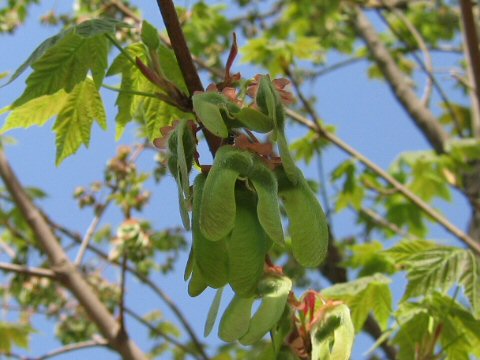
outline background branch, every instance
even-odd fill
[[[366,44],[375,61],[388,81],[388,83],[400,103],[423,134],[427,140],[438,153],[444,153],[446,150],[446,143],[449,137],[448,135],[438,122],[436,118],[430,110],[424,106],[406,81],[405,76],[400,70],[377,33],[374,27],[360,9],[355,9],[355,26]]]
[[[14,264],[1,262],[0,265],[0,270],[8,272],[13,272],[32,276],[45,277],[49,278],[56,279],[56,274],[52,271],[47,269],[39,268],[35,268]]]
[[[48,256],[53,270],[61,283],[72,292],[82,306],[103,335],[109,342],[111,346],[121,354],[124,359],[138,360],[147,358],[132,340],[122,341],[117,341],[117,336],[119,325],[82,276],[66,255],[57,239],[54,235],[38,208],[33,204],[10,166],[3,150],[4,149],[0,149],[0,174],[4,182],[7,189],[38,241],[44,249]]]

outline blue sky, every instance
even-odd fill
[[[396,102],[386,85],[378,81],[369,80],[366,75],[367,62],[360,62],[344,69],[322,77],[315,87],[306,86],[305,90],[314,93],[318,100],[318,111],[326,123],[335,125],[339,136],[386,169],[400,152],[427,149],[427,145],[406,114]],[[95,126],[89,149],[81,148],[77,154],[63,162],[60,167],[55,167],[55,140],[51,129],[53,121],[42,128],[33,127],[27,130],[14,130],[7,134],[15,138],[17,143],[7,148],[7,154],[19,177],[25,185],[41,187],[50,195],[39,204],[56,220],[83,233],[88,226],[93,216],[90,209],[79,211],[72,196],[73,190],[77,185],[86,185],[101,179],[106,160],[114,156],[118,144],[114,140],[115,94],[106,90],[103,95],[107,108],[109,130],[105,132]],[[0,72],[14,70],[42,40],[56,33],[56,29],[38,25],[38,17],[49,10],[66,11],[71,7],[71,1],[42,1],[41,6],[35,6],[26,25],[20,28],[13,36],[0,35]],[[198,298],[189,298],[183,278],[183,268],[185,261],[184,255],[177,265],[177,271],[167,277],[156,275],[152,279],[180,305],[201,337],[205,318],[214,291],[207,291]],[[177,209],[176,189],[171,177],[154,188],[155,193],[147,210],[141,217],[151,219],[157,229],[181,225]],[[130,278],[127,299],[128,306],[145,311],[159,309],[172,318],[163,303],[150,292]],[[40,318],[35,324],[39,333],[34,335],[31,348],[31,355],[40,355],[60,345],[52,340],[53,324]],[[451,204],[438,203],[445,215],[461,228],[465,227],[468,214],[462,198],[455,196]],[[7,87],[0,89],[0,107],[6,106],[23,92],[25,74]],[[161,18],[155,1],[135,1],[142,7],[145,18],[161,28]],[[62,356],[57,359],[77,359],[89,356],[106,359],[117,359],[117,355],[111,352],[95,349]],[[347,210],[343,215],[335,218],[334,227],[337,235],[341,237],[350,233],[353,226],[352,218]],[[132,337],[146,350],[149,343],[144,329],[129,318],[128,322]],[[346,155],[331,147],[324,155],[325,167],[331,171]],[[370,343],[361,335],[352,359],[360,359]],[[111,222],[115,227],[121,220],[120,213],[112,208],[106,215],[104,223]],[[147,169],[153,165],[153,153],[147,152],[140,158],[140,166]],[[432,237],[448,241],[450,237],[439,226],[432,226]],[[444,67],[457,59],[443,55],[434,58],[437,66]],[[134,138],[134,127],[130,125],[120,143],[131,144]],[[306,132],[301,127],[293,126],[288,135],[292,141]],[[257,71],[249,66],[238,66],[244,77],[254,76]],[[393,290],[397,298],[402,294],[402,281],[395,281]],[[305,171],[309,177],[316,178],[317,173],[315,164]],[[206,341],[213,344],[219,343],[214,332]],[[110,270],[112,279],[118,279],[118,271]],[[433,103],[439,103],[438,98],[433,98]],[[177,1],[182,5],[189,2]],[[239,47],[245,39],[240,39]]]

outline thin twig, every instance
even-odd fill
[[[119,315],[120,331],[124,336],[128,336],[127,335],[125,324],[125,306],[126,284],[126,269],[128,258],[125,253],[122,258],[121,267],[120,289],[119,302],[119,308],[120,312]]]
[[[478,254],[480,255],[480,244],[476,242],[464,232],[452,223],[422,199],[376,164],[361,153],[346,143],[334,134],[330,133],[323,128],[319,129],[316,124],[290,109],[286,109],[286,113],[295,121],[304,125],[316,132],[362,163],[390,184],[430,217],[444,228],[450,233],[459,239]]]
[[[108,341],[102,338],[97,338],[99,339],[95,339],[77,343],[71,344],[66,345],[62,347],[47,353],[47,354],[35,358],[31,358],[28,360],[44,360],[60,355],[70,352],[83,349],[94,347],[103,346],[108,346]]]
[[[433,86],[433,63],[431,55],[429,50],[422,36],[409,19],[403,12],[397,9],[391,7],[387,4],[389,8],[404,24],[410,32],[416,41],[419,48],[422,52],[424,56],[424,61],[425,69],[428,74],[422,98],[422,101],[425,106],[429,105],[432,94]]]
[[[324,67],[319,70],[312,75],[313,78],[317,78],[326,75],[350,65],[357,63],[366,59],[364,56],[356,56],[347,59],[341,60],[333,64]]]
[[[56,273],[48,269],[38,268],[31,267],[8,263],[0,262],[0,270],[8,272],[13,272],[17,273],[31,276],[44,277],[55,279],[57,278]]]
[[[173,300],[158,286],[150,279],[139,272],[134,268],[127,264],[126,270],[147,286],[162,299],[165,303],[175,315],[189,335],[190,338],[195,345],[203,360],[207,360],[209,359],[205,352],[205,351],[201,342],[185,316]],[[77,243],[81,243],[82,241],[80,234],[74,232],[64,227],[53,222],[47,218],[51,226],[69,237]],[[90,244],[89,243],[88,249],[107,262],[116,266],[122,266],[118,260],[113,260],[104,252],[100,249]]]
[[[154,334],[164,338],[167,342],[172,344],[187,353],[191,355],[197,359],[200,359],[198,353],[194,351],[186,345],[183,344],[173,337],[163,331],[160,327],[156,327],[139,315],[129,308],[124,306],[125,313],[130,316],[138,322],[146,327]]]
[[[398,67],[385,45],[380,38],[376,30],[364,13],[358,7],[355,11],[355,25],[361,37],[362,37],[379,67],[386,78],[389,85],[402,106],[408,113],[415,124],[421,131],[436,152],[441,153],[445,153],[449,135],[438,122],[434,114],[427,108],[422,103],[418,98],[405,79],[404,75]]]
[[[76,266],[80,266],[82,262],[86,252],[88,246],[98,226],[105,211],[109,205],[111,201],[107,199],[103,204],[99,205],[95,210],[96,214],[89,226],[81,243],[74,263]]]
[[[370,209],[363,207],[362,206],[359,210],[360,213],[365,215],[375,222],[378,225],[390,230],[400,236],[413,240],[418,240],[419,238],[400,228],[396,224],[392,223],[376,212]]]
[[[407,109],[416,109],[415,99],[407,94],[402,94],[403,91],[398,78],[394,73],[398,72],[393,67],[397,67],[393,61],[388,59],[389,55],[387,50],[379,50],[384,45],[373,46],[377,35],[374,28],[364,23],[367,37],[364,36],[364,40],[367,42],[367,46],[377,50],[374,55],[375,60],[379,63],[381,69],[383,69],[385,75],[396,92],[395,93],[402,104],[413,117],[414,113]],[[413,50],[411,55],[427,77],[431,79],[433,86],[438,93],[451,117],[454,125],[459,135],[462,135],[460,122],[447,95],[436,79],[432,72],[427,69],[426,65]],[[434,134],[432,124],[428,124],[428,115],[424,110],[423,114],[417,110],[416,112],[420,117],[414,118],[418,123],[419,127],[422,122],[428,125],[423,133],[428,136],[439,136]],[[397,38],[401,42],[408,48],[410,48],[403,38],[390,23],[382,13],[378,12],[379,17],[389,29]],[[429,109],[424,106],[425,109]],[[436,132],[439,133],[438,129]]]

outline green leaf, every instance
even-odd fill
[[[38,59],[42,57],[48,49],[52,47],[66,34],[60,33],[45,40],[37,47],[27,59],[14,73],[7,83],[1,86],[3,87],[11,83],[17,78],[30,66]]]
[[[18,107],[14,107],[7,118],[6,122],[0,132],[0,133],[4,133],[9,130],[16,128],[28,128],[34,125],[42,126],[53,117],[59,114],[59,113],[65,105],[69,95],[63,90],[59,90],[56,94],[41,96],[26,103]]]
[[[118,28],[131,28],[132,26],[128,24],[118,20],[111,18],[107,18],[102,18],[91,19],[84,21],[77,25],[73,28],[77,34],[85,38],[108,34],[114,34]]]
[[[176,85],[184,94],[188,94],[188,89],[177,61],[174,53],[172,50],[161,44],[160,45],[157,50],[158,58],[159,56],[160,69],[164,77]]]
[[[284,312],[285,307],[292,285],[291,280],[287,277],[269,276],[267,275],[258,285],[259,293],[263,302],[255,313],[250,322],[248,330],[240,339],[240,342],[244,345],[252,345],[258,341],[277,324]]]
[[[71,92],[76,85],[85,79],[90,70],[97,86],[101,84],[107,64],[107,52],[108,46],[107,39],[102,35],[98,35],[91,37],[83,37],[73,31],[61,38],[55,46],[51,47],[38,59],[32,65],[33,71],[26,81],[27,86],[23,94],[14,102],[13,106],[18,106],[40,96],[54,94],[59,90],[64,89],[67,93]]]
[[[350,315],[350,311],[346,305],[341,304],[326,312],[324,319],[315,324],[311,332],[312,353],[311,360],[323,360],[327,359],[336,360],[349,360],[354,339],[354,327]]]
[[[94,120],[104,129],[107,127],[106,116],[102,100],[93,80],[87,79],[78,84],[69,95],[57,118],[54,127],[54,131],[56,134],[56,144],[57,148],[56,157],[56,164],[58,165],[66,158],[76,152],[82,143],[88,147],[90,140],[90,136],[91,130]]]
[[[389,256],[398,264],[406,267],[409,281],[404,295],[404,299],[424,295],[430,293],[434,290],[444,293],[448,292],[451,288],[459,283],[463,288],[472,306],[474,313],[479,317],[480,295],[480,287],[479,283],[480,273],[478,261],[473,253],[469,250],[453,247],[439,246],[434,243],[421,240],[422,241],[403,241],[391,249],[385,252]]]
[[[356,331],[360,331],[371,311],[384,331],[387,327],[389,318],[392,310],[392,294],[389,285],[392,280],[381,274],[376,274],[371,276],[363,277],[347,283],[338,284],[323,290],[322,294],[326,299],[342,300],[351,309],[353,323]]]
[[[157,29],[151,24],[147,21],[143,19],[141,30],[141,38],[143,43],[152,51],[156,51],[160,45],[160,40],[159,38]]]
[[[411,240],[403,240],[393,247],[385,252],[387,256],[391,257],[394,262],[398,264],[402,264],[408,262],[410,258],[414,257],[419,253],[436,247],[435,243],[431,241],[421,240],[409,241]]]
[[[224,288],[223,287],[218,289],[216,293],[207,316],[207,319],[205,325],[204,332],[204,336],[207,337],[210,333],[213,328],[219,309],[223,292]]]
[[[480,266],[479,261],[475,254],[472,251],[468,250],[465,254],[463,261],[463,265],[460,276],[459,281],[462,285],[465,293],[470,302],[473,309],[473,312],[476,318],[480,318]]]
[[[232,342],[238,339],[248,331],[250,322],[252,305],[256,298],[243,298],[235,295],[229,304],[224,313],[220,322],[218,335],[223,340],[227,342]]]
[[[0,322],[0,352],[5,353],[9,353],[14,345],[23,348],[28,348],[29,344],[29,337],[33,330],[30,326],[21,324],[8,323],[4,322]]]
[[[377,273],[383,273],[392,274],[395,272],[394,261],[384,253],[382,252],[383,248],[383,244],[377,241],[371,241],[373,242],[352,245],[350,248],[352,252],[352,256],[347,261],[347,265],[353,268],[362,268],[358,276],[368,276]]]

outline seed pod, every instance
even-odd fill
[[[190,229],[190,220],[188,214],[189,200],[190,196],[189,181],[189,177],[188,175],[192,167],[196,148],[195,138],[186,120],[181,120],[171,135],[168,144],[170,155],[168,162],[168,166],[177,183],[178,190],[179,204],[181,216],[184,227],[188,230]],[[182,142],[178,140],[182,138]]]
[[[192,230],[194,254],[196,264],[202,273],[205,281],[210,287],[217,288],[224,286],[227,282],[228,274],[228,258],[226,246],[224,239],[214,242],[205,238],[200,230],[199,218],[202,196],[206,178],[205,174],[199,174],[194,181],[193,190],[193,203],[192,226]]]
[[[240,174],[249,170],[252,165],[252,159],[250,154],[246,151],[242,151],[229,146],[223,146],[217,151],[216,156],[205,183],[200,210],[200,230],[206,238],[212,241],[217,241],[223,239],[230,233],[233,228],[235,220],[235,185]]]
[[[293,184],[287,177],[283,169],[279,168],[276,172],[279,185],[279,195],[283,202],[289,221],[289,232],[291,236],[292,248],[293,254],[296,260],[304,267],[315,267],[321,264],[327,254],[328,246],[328,228],[325,215],[315,195],[299,170],[299,176],[297,184]]]
[[[236,193],[236,203],[237,205],[235,223],[234,227],[230,236],[226,241],[229,260],[229,282],[232,288],[238,296],[247,297],[252,296],[256,291],[257,285],[263,273],[265,257],[267,250],[267,238],[265,233],[257,218],[255,195],[250,191],[245,189],[237,188]]]
[[[219,337],[226,342],[232,342],[238,339],[248,331],[251,314],[251,309],[255,299],[253,297],[249,298],[242,298],[235,295],[226,309],[219,324]]]
[[[234,123],[233,127],[241,127],[245,127],[253,131],[263,133],[267,133],[273,130],[273,122],[271,118],[259,111],[249,107],[244,107],[238,113],[234,114],[235,118],[239,123],[238,126]]]
[[[192,274],[188,287],[188,293],[191,297],[195,297],[199,295],[206,289],[207,285],[207,284],[201,273],[201,272],[195,262],[194,261]]]
[[[256,191],[258,199],[257,206],[257,214],[261,225],[269,237],[280,246],[284,246],[284,236],[279,207],[278,190],[278,184],[273,172],[256,156],[254,155],[254,164],[250,179]]]
[[[248,331],[240,338],[240,342],[244,345],[252,345],[258,341],[269,331],[275,326],[282,316],[284,312],[285,307],[292,284],[291,280],[287,277],[267,276],[258,284],[259,293],[262,298],[262,303],[252,318],[250,322]]]

